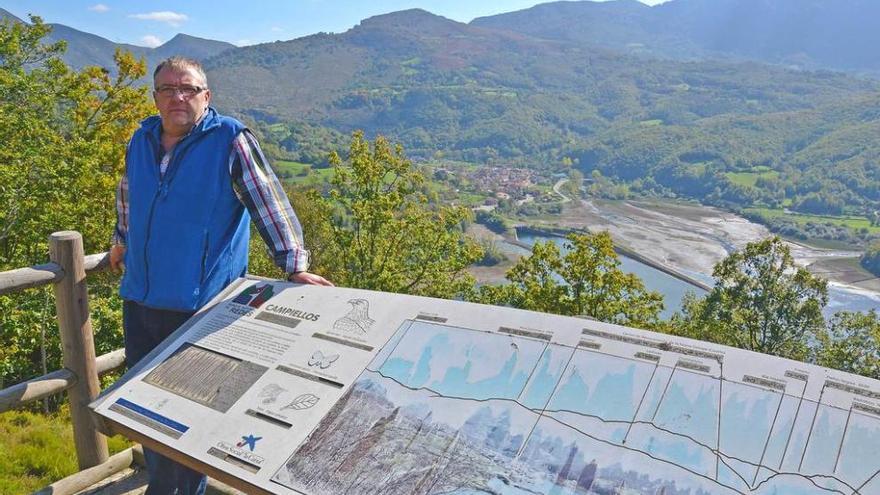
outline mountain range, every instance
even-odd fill
[[[145,58],[149,67],[153,67],[160,61],[172,55],[178,54],[199,59],[207,59],[236,46],[226,42],[204,39],[180,33],[167,42],[155,48],[113,42],[100,36],[75,29],[66,25],[50,23],[51,31],[46,40],[48,42],[65,41],[68,46],[63,58],[66,63],[76,70],[89,65],[112,67],[114,51],[118,48],[132,52],[136,56]],[[22,20],[0,7],[0,19],[9,19],[15,22],[23,22]]]
[[[752,60],[806,69],[831,69],[880,76],[880,53],[874,48],[880,45],[880,30],[876,29],[876,20],[880,14],[880,3],[873,0],[673,0],[654,6],[648,6],[636,0],[613,0],[604,2],[582,1],[563,1],[540,4],[528,9],[473,19],[471,26],[501,29],[547,40],[558,40],[608,48],[627,53],[686,60],[713,58]],[[75,68],[88,64],[108,65],[112,60],[113,50],[118,46],[147,57],[149,62],[176,53],[207,59],[235,46],[229,43],[204,39],[181,34],[156,49],[118,43],[60,24],[53,24],[52,39],[64,39],[70,44],[66,61]],[[0,17],[21,20],[1,8]]]
[[[634,0],[619,0],[599,3],[586,1],[545,3],[526,10],[475,19],[471,25],[505,29],[546,39],[563,40],[612,48],[624,52],[681,59],[720,58],[747,59],[807,69],[825,68],[880,75],[880,53],[875,49],[880,43],[880,33],[876,21],[880,15],[880,2],[873,0],[674,0],[651,7]]]
[[[152,62],[172,52],[203,58],[217,107],[251,122],[275,146],[276,155],[303,160],[304,142],[340,143],[339,137],[361,128],[370,136],[383,134],[403,144],[408,155],[549,168],[570,156],[587,173],[594,171],[626,181],[640,181],[639,187],[740,205],[778,204],[785,198],[823,194],[821,211],[841,211],[824,203],[844,202],[846,211],[865,211],[880,204],[880,147],[874,144],[880,123],[880,83],[866,74],[880,74],[880,30],[872,28],[880,3],[872,0],[673,0],[651,8],[633,0],[603,2],[558,2],[461,23],[416,8],[368,18],[342,34],[321,33],[292,40],[241,47],[180,35],[157,49],[136,48]],[[108,67],[115,43],[56,24],[53,36],[67,39],[69,64],[97,63]],[[776,177],[744,188],[725,179],[724,173],[774,169]]]

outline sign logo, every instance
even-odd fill
[[[262,439],[262,437],[256,437],[250,433],[248,436],[241,436],[242,440],[236,444],[236,447],[242,448],[247,446],[252,453],[255,449],[256,442]]]
[[[249,306],[254,308],[258,308],[267,301],[274,295],[274,288],[272,284],[265,283],[267,284],[256,284],[247,288],[237,295],[233,300],[234,303]]]

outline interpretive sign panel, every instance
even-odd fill
[[[102,420],[246,490],[284,494],[519,494],[769,495],[880,494],[880,382],[813,366],[716,345],[585,320],[489,306],[384,293],[243,279],[92,404]]]

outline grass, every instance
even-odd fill
[[[268,126],[269,129],[274,132],[278,132],[286,130],[286,128],[285,124],[281,123],[275,123],[277,124],[272,124]]]
[[[724,174],[732,183],[743,186],[754,187],[760,178],[771,179],[778,178],[779,174],[777,171],[767,170],[756,170],[745,172],[729,172]]]
[[[71,424],[66,405],[59,413],[47,415],[25,411],[11,411],[0,414],[0,493],[10,495],[31,493],[78,471]],[[111,455],[128,448],[131,444],[122,437],[117,436],[107,439]]]
[[[876,226],[871,226],[867,218],[859,216],[840,216],[816,215],[793,213],[787,212],[781,209],[759,208],[749,208],[744,211],[758,213],[769,219],[783,217],[794,221],[801,225],[811,222],[819,224],[831,223],[835,225],[847,227],[856,230],[867,228],[870,233],[880,233],[880,227]]]
[[[478,206],[483,204],[488,196],[483,194],[474,193],[468,192],[461,192],[457,194],[456,203],[468,206]]]
[[[332,168],[326,168],[318,169],[309,164],[298,162],[281,160],[277,160],[272,163],[276,173],[282,181],[298,184],[317,185],[328,182],[333,174]],[[306,166],[310,169],[308,173],[303,175]],[[286,178],[281,177],[283,175],[290,175]]]
[[[305,163],[283,160],[276,160],[272,162],[274,170],[279,174],[283,172],[288,172],[294,175],[301,173],[304,168],[311,165]]]

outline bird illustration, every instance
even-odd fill
[[[370,327],[376,322],[368,316],[369,302],[364,299],[352,299],[347,302],[352,305],[352,309],[346,315],[339,319],[334,324],[334,329],[363,335],[368,332]]]
[[[271,404],[277,401],[280,395],[287,391],[281,387],[276,384],[267,384],[261,391],[258,395],[258,398],[262,399],[262,404],[266,405]]]

